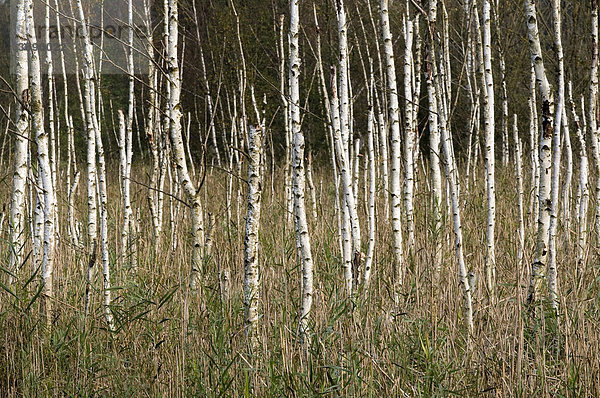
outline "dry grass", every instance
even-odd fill
[[[316,292],[312,316],[312,343],[305,350],[296,340],[300,272],[296,262],[294,226],[285,224],[285,208],[281,173],[275,177],[275,194],[271,191],[270,176],[265,183],[261,229],[260,351],[249,355],[243,327],[242,281],[244,204],[237,224],[235,201],[231,224],[226,219],[225,195],[228,176],[215,170],[204,183],[206,210],[216,214],[214,256],[206,261],[202,294],[188,293],[186,281],[190,272],[188,218],[182,206],[174,223],[178,246],[173,250],[168,207],[165,213],[165,232],[156,254],[144,187],[137,186],[135,206],[142,209],[138,272],[117,267],[121,209],[116,171],[111,173],[109,219],[113,276],[113,307],[119,330],[108,332],[101,308],[101,278],[96,280],[92,315],[83,317],[86,254],[69,247],[65,231],[66,197],[59,195],[62,223],[56,273],[56,316],[51,329],[45,328],[39,314],[38,276],[29,262],[25,265],[15,292],[0,291],[0,396],[353,396],[377,397],[388,396],[600,396],[600,292],[597,273],[597,237],[592,233],[589,260],[583,273],[575,280],[574,232],[561,229],[559,261],[562,306],[558,318],[549,311],[539,311],[540,319],[530,320],[524,307],[520,313],[517,298],[525,298],[534,237],[533,220],[527,219],[526,262],[517,281],[516,196],[513,172],[499,171],[497,240],[498,306],[490,307],[481,279],[475,295],[475,331],[470,349],[461,313],[461,296],[457,280],[451,225],[447,219],[440,237],[444,242],[444,268],[439,283],[432,283],[432,232],[430,226],[429,192],[421,174],[416,199],[416,251],[408,258],[408,273],[400,308],[394,308],[391,293],[392,238],[389,222],[385,220],[381,197],[378,203],[376,262],[369,296],[352,303],[344,294],[333,201],[333,191],[329,169],[314,170],[320,217],[309,217],[315,267]],[[466,195],[463,217],[467,262],[474,271],[483,276],[485,209],[482,175],[478,186]],[[232,291],[230,302],[221,303],[218,275],[223,268],[231,269]],[[522,377],[517,372],[520,318],[523,322]],[[6,231],[0,231],[1,267],[8,263]],[[77,203],[79,220],[85,220],[85,190],[80,190]],[[8,178],[0,186],[0,204],[9,200]],[[134,176],[145,182],[146,170],[138,167]],[[364,211],[360,210],[365,238],[367,225]]]

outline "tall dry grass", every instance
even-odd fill
[[[122,211],[116,165],[112,165],[109,180],[109,217],[114,313],[118,330],[110,332],[104,319],[99,264],[91,315],[86,319],[83,314],[87,252],[70,247],[66,233],[66,190],[59,192],[61,231],[55,278],[55,317],[49,330],[39,314],[39,271],[27,260],[15,289],[6,286],[8,253],[7,230],[0,231],[1,266],[0,309],[0,396],[210,396],[354,396],[358,397],[433,396],[554,396],[585,397],[600,396],[600,290],[598,284],[598,238],[592,232],[587,266],[575,276],[574,219],[569,232],[560,227],[559,278],[562,308],[557,318],[543,303],[537,319],[532,319],[524,303],[534,243],[535,222],[528,216],[524,267],[517,267],[517,204],[513,170],[499,170],[497,188],[497,255],[498,305],[491,307],[482,281],[486,215],[483,177],[464,197],[463,223],[467,264],[480,277],[474,297],[475,331],[470,341],[462,317],[462,303],[455,262],[451,220],[445,217],[443,231],[433,231],[428,187],[421,169],[416,192],[416,246],[407,260],[408,272],[400,306],[395,309],[391,295],[393,250],[390,222],[384,218],[381,188],[377,204],[377,242],[370,294],[351,300],[345,295],[339,251],[331,171],[325,166],[314,171],[318,205],[318,219],[309,218],[315,266],[316,293],[311,317],[312,341],[308,347],[299,346],[296,336],[300,272],[296,259],[294,225],[286,225],[282,172],[277,171],[272,192],[270,175],[265,180],[261,226],[260,350],[249,355],[244,329],[242,292],[244,203],[237,224],[234,186],[233,219],[228,223],[225,199],[228,175],[216,169],[208,174],[204,187],[206,210],[216,215],[213,256],[205,262],[202,293],[189,292],[186,285],[190,270],[189,217],[181,205],[174,224],[177,247],[173,247],[168,207],[165,212],[165,230],[156,253],[144,186],[134,185],[134,205],[142,211],[139,239],[139,270],[117,266]],[[436,238],[444,240],[443,273],[436,279],[433,270],[433,242]],[[227,267],[231,272],[231,299],[222,303],[219,288],[219,273]],[[77,217],[85,224],[85,190],[78,190]],[[8,177],[0,185],[0,204],[9,201],[10,186]],[[134,180],[147,181],[147,168],[134,167]],[[362,228],[367,229],[366,213],[361,206]]]

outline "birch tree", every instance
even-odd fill
[[[390,190],[392,202],[392,222],[394,249],[394,286],[393,295],[395,304],[399,305],[399,291],[404,279],[405,268],[403,256],[403,244],[401,218],[400,158],[401,157],[400,136],[400,126],[398,92],[396,80],[396,75],[392,36],[390,25],[388,6],[388,0],[381,0],[381,22],[387,78],[387,83],[389,115],[391,135],[391,185]]]
[[[121,264],[125,265],[128,259],[131,260],[134,255],[130,253],[131,243],[130,232],[135,228],[133,224],[133,212],[131,204],[130,184],[132,155],[134,104],[134,71],[133,48],[133,0],[128,0],[127,4],[128,16],[127,57],[128,91],[128,101],[127,116],[125,125],[121,124],[121,119],[124,115],[119,111],[120,128],[119,143],[121,162],[122,196],[123,194],[123,223],[121,235]]]
[[[52,320],[53,280],[55,249],[55,224],[56,220],[55,193],[52,181],[52,174],[50,162],[49,143],[49,136],[45,129],[42,96],[40,57],[37,48],[32,44],[37,43],[33,12],[33,0],[27,0],[27,37],[30,44],[29,64],[32,128],[36,140],[37,148],[38,172],[43,198],[43,252],[41,268],[42,272],[42,287],[44,315],[49,326]]]
[[[9,220],[10,242],[9,270],[17,276],[23,261],[23,250],[25,242],[26,210],[25,204],[26,198],[26,182],[29,171],[27,162],[29,138],[29,74],[28,55],[27,51],[16,51],[15,58],[16,90],[18,103],[15,112],[16,124],[14,155],[14,166],[10,205],[10,216]],[[26,14],[26,0],[18,0],[16,4],[15,23],[15,31],[16,45],[20,48],[26,47],[27,41]],[[9,280],[14,281],[12,275]]]
[[[373,73],[371,71],[370,82],[370,91],[371,91],[367,125],[368,143],[368,162],[369,166],[368,171],[369,176],[368,208],[369,232],[369,243],[365,260],[365,267],[363,279],[364,281],[364,289],[365,293],[368,291],[372,269],[375,245],[376,227],[375,213],[376,179],[375,153],[374,148],[374,122],[373,95],[372,95],[374,83]]]
[[[591,135],[591,148],[596,171],[596,175],[600,176],[600,131],[598,128],[598,83],[599,43],[598,10],[598,0],[592,0],[592,64],[590,74],[590,93],[588,119],[588,123]],[[600,178],[597,178],[595,188],[595,226],[596,234],[600,234]]]
[[[83,94],[85,117],[85,122],[87,137],[87,179],[88,211],[88,223],[87,227],[89,259],[87,269],[87,279],[85,305],[85,314],[89,314],[90,303],[92,290],[91,285],[94,280],[97,243],[97,187],[96,183],[97,179],[96,162],[96,137],[98,133],[98,125],[96,107],[96,96],[95,73],[93,62],[93,50],[89,32],[90,27],[86,20],[81,0],[77,0],[76,4],[79,15],[79,22],[81,25],[81,33],[84,43]]]
[[[360,252],[360,235],[357,236],[354,231],[354,226],[358,221],[355,198],[351,181],[351,173],[349,169],[349,165],[348,154],[345,148],[344,141],[341,130],[340,113],[340,105],[337,93],[338,91],[336,83],[337,78],[334,67],[332,78],[332,92],[331,105],[332,123],[334,138],[334,150],[336,154],[340,177],[342,183],[343,201],[343,211],[353,227],[352,232],[345,228],[342,229],[342,238],[345,243],[343,248],[344,268],[344,277],[347,293],[352,295],[353,283],[352,246],[354,246],[354,250]],[[350,245],[350,238],[352,238],[352,242]]]
[[[539,139],[539,165],[540,169],[539,190],[539,211],[535,252],[535,257],[532,267],[530,286],[527,300],[528,304],[533,305],[539,300],[548,264],[548,250],[551,208],[550,186],[551,182],[551,146],[554,127],[553,123],[554,115],[554,100],[550,85],[547,78],[542,53],[537,22],[537,16],[535,0],[525,0],[525,6],[531,58],[535,70],[536,80],[540,93],[542,105],[542,127]]]
[[[407,243],[409,250],[412,250],[415,242],[413,197],[414,195],[414,149],[415,143],[414,114],[413,83],[412,85],[414,64],[413,55],[413,23],[408,14],[404,20],[405,30],[405,37],[404,72],[405,121],[404,159],[405,167],[404,201],[405,205],[407,228]]]
[[[552,4],[554,20],[554,35],[558,64],[558,99],[556,104],[553,133],[552,166],[551,197],[551,210],[549,232],[548,286],[550,291],[550,298],[552,307],[556,312],[558,309],[558,278],[556,254],[557,248],[556,238],[557,230],[559,202],[559,182],[561,162],[561,137],[562,119],[564,115],[565,92],[563,50],[562,45],[562,38],[560,0],[553,0]]]
[[[168,76],[170,87],[168,102],[169,130],[173,159],[177,167],[177,175],[180,185],[186,194],[191,212],[192,234],[192,242],[193,246],[191,264],[190,289],[197,290],[202,272],[204,236],[202,205],[199,190],[192,181],[188,169],[183,140],[181,120],[182,112],[180,100],[181,86],[181,80],[178,57],[178,0],[165,0],[165,7],[168,7],[168,15],[164,16],[168,19],[167,61],[169,74]]]
[[[517,115],[514,113],[513,126],[513,138],[515,145],[515,165],[517,181],[517,197],[519,221],[518,234],[518,251],[517,260],[520,268],[522,264],[524,257],[525,236],[524,217],[524,209],[523,200],[524,196],[523,189],[522,162],[522,148],[521,141],[519,137],[517,121]]]
[[[481,81],[481,97],[483,104],[483,114],[485,150],[483,154],[485,158],[485,164],[487,200],[486,243],[485,266],[486,285],[491,303],[495,302],[495,220],[496,214],[495,205],[495,135],[494,90],[491,57],[491,25],[490,4],[489,0],[483,0],[483,20],[481,25],[477,8],[477,2],[473,0],[472,4],[475,32],[479,77]]]
[[[260,279],[259,240],[259,231],[261,207],[262,175],[263,150],[262,133],[262,126],[250,126],[249,135],[248,191],[246,226],[246,231],[244,243],[244,268],[245,272],[244,281],[244,297],[246,332],[252,352],[258,347],[258,337],[257,332]]]
[[[152,23],[150,7],[144,0],[146,27],[146,55],[148,58],[148,101],[146,123],[145,127],[146,131],[146,135],[150,148],[152,162],[148,192],[148,196],[149,207],[152,219],[155,243],[155,252],[157,252],[160,244],[162,231],[162,200],[165,171],[161,167],[161,156],[165,157],[161,142],[162,134],[157,123],[159,104],[157,100],[157,69],[155,63]]]
[[[577,139],[579,144],[579,178],[576,198],[577,222],[577,276],[582,271],[586,261],[587,247],[587,213],[589,202],[588,167],[588,158],[585,137],[585,118],[582,126],[572,95],[571,83],[569,83],[568,91],[569,93],[569,102],[573,121],[575,126]],[[581,111],[585,117],[585,111],[584,98],[582,97]]]
[[[304,200],[305,188],[304,153],[305,142],[303,133],[300,129],[299,82],[300,67],[299,40],[299,0],[290,0],[289,62],[289,77],[291,128],[291,134],[293,138],[292,162],[293,168],[293,191],[295,224],[299,251],[298,256],[301,261],[302,276],[301,289],[301,304],[299,318],[299,333],[301,341],[305,342],[309,341],[309,315],[311,310],[313,298],[313,261]]]
[[[100,247],[103,281],[103,290],[104,300],[103,304],[105,317],[110,331],[115,331],[115,324],[113,314],[111,308],[111,275],[109,251],[108,226],[108,211],[107,207],[108,203],[107,180],[106,167],[102,137],[99,130],[96,130],[96,140],[98,159],[98,187],[100,211]],[[120,112],[120,116],[123,114]]]
[[[530,213],[534,216],[531,218],[537,222],[539,214],[539,183],[540,177],[539,154],[539,141],[538,134],[539,132],[536,99],[536,91],[535,87],[536,83],[536,76],[534,67],[532,63],[530,77],[530,95],[528,99],[529,111],[530,150],[531,156],[531,171],[530,194]]]
[[[436,96],[436,92],[433,79],[433,56],[432,51],[435,46],[434,35],[437,18],[437,0],[430,0],[428,14],[428,41],[426,50],[427,56],[426,69],[426,80],[429,109],[428,114],[429,136],[429,160],[431,172],[432,210],[433,211],[431,228],[434,241],[434,261],[433,266],[436,277],[441,273],[442,262],[442,179],[440,165],[441,152],[440,151],[441,139],[440,132],[438,128],[438,109]]]
[[[451,137],[447,128],[447,116],[443,96],[448,95],[445,91],[444,76],[440,76],[436,63],[436,48],[442,48],[434,39],[434,31],[437,9],[437,0],[430,0],[428,17],[429,43],[430,48],[427,55],[427,77],[428,91],[436,104],[438,112],[438,123],[439,133],[441,137],[444,160],[444,169],[448,184],[453,220],[455,243],[455,249],[458,265],[458,278],[462,289],[464,316],[470,334],[474,329],[473,316],[472,293],[463,251],[463,241],[460,198],[460,194],[458,189],[456,163],[452,146]],[[444,57],[440,55],[440,63],[444,62]]]

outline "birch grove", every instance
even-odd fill
[[[37,396],[53,390],[69,395],[212,396],[332,395],[443,396],[454,390],[469,396],[493,390],[499,395],[598,396],[598,314],[597,249],[600,239],[600,146],[598,1],[580,2],[521,0],[519,7],[503,0],[390,1],[386,0],[285,1],[268,5],[230,0],[221,5],[193,0],[73,2],[18,0],[0,6],[0,18],[10,29],[10,49],[0,59],[0,165],[0,330],[5,331],[0,370],[0,396]]]

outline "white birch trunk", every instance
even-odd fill
[[[371,102],[369,109],[367,126],[368,142],[368,162],[369,166],[368,171],[369,178],[368,207],[369,233],[369,242],[365,260],[365,266],[363,278],[364,288],[364,294],[368,292],[371,277],[375,242],[376,227],[375,212],[376,180],[376,172],[374,146],[374,112],[371,95]],[[371,91],[373,91],[373,76],[371,73]],[[365,174],[368,172],[365,169]]]
[[[518,253],[517,258],[519,269],[522,265],[524,257],[525,236],[524,217],[524,208],[523,201],[524,197],[523,188],[522,161],[522,146],[519,137],[517,121],[517,115],[514,113],[513,128],[513,138],[515,145],[515,164],[517,180],[517,188],[518,210],[519,219],[518,238]]]
[[[413,66],[414,62],[413,57],[413,22],[409,19],[405,19],[405,37],[404,72],[405,121],[404,159],[405,167],[404,199],[405,205],[407,229],[407,243],[409,252],[412,252],[415,243],[414,216],[413,198],[414,194],[414,150],[415,142],[413,86],[412,88],[413,74]]]
[[[428,35],[429,41],[427,64],[427,87],[429,110],[428,114],[429,136],[429,160],[431,172],[432,210],[432,237],[434,241],[434,252],[433,267],[436,280],[441,272],[442,262],[442,179],[440,165],[441,154],[440,150],[441,140],[440,132],[438,126],[438,109],[436,96],[436,92],[433,79],[433,48],[435,47],[434,38],[430,36],[434,34],[437,12],[437,0],[431,0],[429,4],[428,19],[429,31]]]
[[[542,129],[539,144],[539,164],[540,170],[539,193],[539,210],[535,256],[532,268],[530,285],[527,302],[531,305],[538,301],[547,269],[548,261],[548,251],[551,209],[550,187],[551,179],[551,145],[553,133],[554,101],[550,85],[546,76],[537,24],[537,16],[534,0],[525,0],[527,23],[531,57],[535,71],[536,79],[540,92],[542,103]]]
[[[340,105],[337,94],[338,91],[336,83],[337,77],[334,69],[332,77],[332,87],[331,106],[332,122],[334,137],[334,150],[336,154],[340,177],[342,184],[343,201],[342,208],[344,216],[342,229],[344,269],[344,277],[347,294],[351,296],[353,288],[352,247],[354,247],[354,251],[360,251],[360,240],[357,242],[354,228],[358,221],[358,214],[356,210],[356,204],[353,192],[347,152],[344,147],[344,141],[341,131]],[[352,231],[348,230],[346,224],[350,224]],[[352,243],[349,242],[352,237]],[[358,235],[359,240],[361,235]]]
[[[178,0],[165,0],[168,4],[168,39],[167,58],[170,86],[170,95],[168,99],[169,121],[169,133],[174,161],[176,165],[179,183],[188,199],[191,212],[192,234],[192,242],[193,246],[191,262],[190,288],[194,290],[198,289],[202,271],[204,234],[202,205],[199,192],[192,181],[188,170],[182,134],[181,118],[182,112],[180,100],[181,86],[178,57]]]
[[[128,128],[124,114],[122,110],[118,110],[119,134],[120,172],[121,170],[121,188],[123,199],[123,224],[121,232],[121,265],[125,266],[131,258],[131,254],[129,251],[130,244],[129,237],[132,213],[130,194],[130,186],[128,172],[130,164],[128,164],[130,146],[129,133]]]
[[[294,143],[292,154],[294,210],[297,237],[299,249],[299,256],[302,262],[302,303],[300,308],[299,333],[302,342],[310,342],[308,319],[312,305],[313,297],[313,261],[306,217],[306,210],[304,204],[305,181],[304,170],[304,135],[300,129],[300,88],[299,84],[300,70],[300,50],[298,42],[300,19],[298,7],[299,0],[290,0],[290,18],[289,51],[290,56],[289,69],[290,106],[291,122],[291,132]]]
[[[147,196],[151,215],[154,235],[154,249],[156,254],[161,243],[162,229],[162,220],[160,216],[161,210],[160,211],[161,202],[159,198],[161,194],[162,189],[160,181],[164,181],[164,170],[160,167],[161,163],[161,156],[160,152],[162,145],[160,141],[161,132],[157,123],[158,115],[158,105],[156,92],[157,88],[157,72],[155,64],[154,47],[152,31],[152,20],[150,12],[150,5],[144,0],[145,15],[146,23],[146,55],[148,58],[148,101],[145,130],[150,149],[152,165],[151,166],[150,179]]]
[[[384,202],[385,218],[388,219],[390,214],[390,206],[389,201],[390,197],[389,192],[389,165],[388,136],[388,127],[385,118],[384,105],[380,103],[380,100],[378,90],[375,90],[375,103],[377,107],[377,123],[381,155],[381,164]],[[381,101],[385,103],[385,100]]]
[[[305,197],[304,142],[304,136],[300,129],[299,84],[300,65],[299,44],[299,0],[290,0],[289,62],[289,78],[291,125],[291,132],[293,139],[293,148],[292,155],[294,211],[299,254],[302,263],[301,304],[299,319],[299,334],[302,342],[309,342],[309,315],[311,310],[313,298],[313,261],[304,202]]]
[[[398,95],[392,37],[389,18],[388,7],[388,0],[381,0],[381,23],[384,48],[384,52],[386,63],[389,114],[391,134],[391,175],[392,223],[394,247],[394,281],[393,296],[395,304],[399,305],[399,291],[403,283],[405,271],[401,219],[401,198],[400,175],[400,159],[401,155],[400,138],[400,124]]]
[[[571,207],[571,188],[573,173],[573,154],[570,135],[569,123],[568,121],[566,99],[563,100],[562,115],[562,122],[565,156],[565,175],[564,182],[561,187],[561,196],[562,200],[561,207],[562,211],[563,227],[564,231],[569,231],[566,235],[566,242],[570,242],[570,229]]]
[[[309,151],[307,158],[307,180],[309,187],[311,198],[311,207],[314,221],[318,219],[317,210],[316,190],[313,179],[312,166],[312,153]]]
[[[79,22],[81,25],[81,33],[84,44],[84,66],[83,70],[84,82],[83,98],[85,117],[85,123],[87,135],[87,184],[88,206],[88,224],[87,228],[89,260],[87,270],[87,279],[85,305],[85,315],[89,313],[92,289],[91,285],[93,281],[95,273],[95,268],[97,241],[97,187],[96,183],[97,179],[96,164],[96,139],[98,127],[95,97],[96,90],[95,85],[95,73],[93,63],[93,51],[91,41],[89,35],[89,25],[86,21],[81,0],[77,0],[76,3],[79,15]]]
[[[104,308],[105,317],[110,331],[115,331],[115,324],[113,315],[110,307],[111,303],[111,280],[108,232],[108,213],[107,206],[108,200],[106,168],[103,145],[101,134],[97,130],[96,140],[98,159],[98,178],[100,205],[100,227],[101,257],[103,280]]]
[[[473,317],[472,294],[463,252],[463,240],[461,219],[460,196],[458,189],[456,163],[453,152],[451,139],[446,127],[447,116],[444,112],[444,108],[442,96],[442,85],[435,70],[435,58],[433,71],[438,109],[442,110],[438,119],[442,141],[442,145],[445,162],[444,167],[448,185],[451,202],[455,241],[455,247],[458,265],[458,271],[459,283],[462,285],[464,313],[465,320],[470,335],[474,330]]]
[[[288,224],[291,223],[294,212],[294,202],[292,192],[292,177],[291,164],[292,150],[291,123],[290,105],[286,94],[285,63],[284,30],[284,23],[285,15],[281,13],[280,18],[279,54],[280,58],[280,95],[284,113],[284,129],[286,150],[285,155],[284,174],[285,197],[287,209],[287,215],[286,219]]]
[[[246,332],[251,352],[258,348],[259,338],[257,334],[259,293],[260,283],[259,236],[259,232],[261,205],[262,177],[261,169],[263,158],[262,126],[259,125],[255,127],[250,125],[249,136],[248,190],[246,229],[244,244],[244,268],[245,272],[244,283],[244,299]]]
[[[52,58],[52,52],[47,50],[45,59],[48,84],[48,106],[49,150],[49,159],[51,175],[51,184],[54,190],[54,197],[52,213],[54,217],[55,240],[59,239],[60,233],[58,211],[58,204],[56,198],[56,191],[58,191],[57,180],[57,156],[60,152],[57,146],[55,123],[55,93],[54,74]],[[45,7],[45,33],[44,37],[45,43],[50,43],[50,5],[48,1]]]
[[[587,213],[589,202],[589,191],[588,178],[589,172],[588,167],[588,157],[586,147],[585,134],[586,132],[585,119],[582,127],[575,105],[572,98],[571,84],[569,84],[569,100],[573,119],[576,129],[576,133],[579,144],[579,175],[576,204],[577,216],[577,251],[576,276],[580,276],[585,267],[587,255],[587,237],[588,233],[587,226]],[[584,97],[581,104],[582,114],[585,116],[585,112]]]
[[[9,229],[10,233],[10,245],[9,270],[17,276],[23,261],[23,250],[25,242],[26,220],[26,184],[29,171],[28,166],[29,124],[29,77],[28,55],[27,51],[17,51],[15,55],[16,90],[20,102],[16,107],[15,117],[16,121],[16,130],[14,152],[14,166],[10,205]],[[15,24],[16,46],[27,46],[26,11],[26,0],[18,0],[16,4]],[[9,279],[11,285],[14,281],[12,275]]]
[[[529,127],[530,133],[531,174],[530,191],[530,213],[534,216],[530,218],[536,222],[537,222],[539,214],[539,186],[540,176],[539,153],[539,141],[538,136],[539,132],[538,125],[536,90],[535,86],[536,82],[535,70],[532,63],[531,69],[530,90],[530,96],[528,100],[529,104],[530,123]]]
[[[48,325],[52,323],[53,285],[53,279],[56,235],[55,224],[56,218],[55,193],[52,178],[52,172],[50,163],[49,142],[49,136],[45,129],[42,95],[40,57],[37,49],[33,44],[37,43],[33,12],[33,0],[27,0],[27,35],[31,48],[29,63],[32,127],[32,131],[35,136],[37,146],[38,172],[43,198],[43,254],[41,267],[42,271],[42,296],[44,300],[42,304],[45,318]]]
[[[559,199],[560,188],[559,185],[560,176],[561,144],[561,137],[562,119],[564,115],[565,92],[564,71],[561,22],[560,0],[553,0],[555,46],[557,53],[559,74],[558,75],[558,98],[555,111],[553,140],[552,159],[551,203],[551,214],[549,232],[548,286],[550,291],[550,297],[552,308],[558,312],[558,278],[556,254],[557,250],[556,238],[558,223]]]
[[[590,75],[590,100],[588,116],[591,139],[590,139],[593,158],[597,176],[600,176],[600,131],[598,127],[598,70],[599,56],[598,52],[599,44],[598,11],[598,4],[597,0],[592,0],[592,65]],[[596,234],[600,236],[600,178],[596,178],[595,193],[595,228]]]
[[[456,164],[453,153],[451,137],[446,127],[447,116],[443,97],[444,93],[443,82],[437,72],[435,52],[436,45],[434,37],[437,6],[437,0],[429,0],[429,43],[430,47],[428,56],[427,73],[428,93],[437,107],[438,111],[439,134],[441,135],[443,152],[445,161],[444,166],[451,201],[455,240],[455,246],[458,265],[458,273],[459,281],[462,287],[464,314],[466,322],[470,335],[473,331],[473,319],[472,294],[463,252],[463,241],[460,208],[460,201],[457,181]],[[444,58],[440,55],[440,63]]]
[[[483,5],[483,69],[485,77],[482,81],[483,91],[487,90],[487,95],[484,95],[484,109],[485,145],[487,200],[486,252],[486,284],[490,298],[492,303],[495,303],[496,296],[495,289],[496,285],[495,278],[496,269],[495,248],[495,221],[496,217],[495,184],[495,129],[494,96],[494,88],[491,59],[492,55],[491,40],[491,29],[490,0],[484,0]]]

